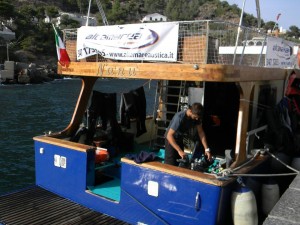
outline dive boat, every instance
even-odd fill
[[[298,77],[298,66],[294,67],[296,60],[296,45],[277,37],[270,37],[255,30],[229,23],[205,20],[105,26],[99,27],[82,27],[78,29],[64,31],[64,40],[71,62],[64,66],[58,63],[58,74],[70,77],[74,76],[82,78],[82,86],[70,123],[64,130],[34,137],[35,153],[36,186],[56,194],[95,211],[108,215],[130,224],[181,224],[204,224],[209,225],[234,223],[231,197],[234,191],[247,181],[247,175],[270,173],[268,149],[258,136],[262,136],[269,129],[263,117],[265,108],[274,108],[284,97],[287,84],[291,75]],[[196,157],[195,142],[189,135],[185,141],[185,150],[191,161],[184,166],[172,166],[164,163],[164,133],[170,121],[175,113],[188,107],[194,102],[201,102],[204,106],[203,125],[216,165],[212,167],[196,169],[196,159],[202,159],[201,153]],[[94,88],[96,81],[103,79],[144,79],[145,83],[154,82],[157,87],[154,103],[154,115],[146,116],[137,111],[128,117],[127,124],[122,123],[122,114],[119,118],[113,86],[110,93],[104,93]],[[262,35],[266,42],[256,53],[243,54],[253,46],[245,46],[246,41]],[[144,110],[146,106],[143,98],[132,102],[136,110]],[[144,87],[137,87],[133,90],[121,94],[134,94]],[[225,152],[231,152],[232,162],[226,156]],[[253,216],[248,224],[257,224]],[[130,105],[123,98],[126,111]],[[140,130],[139,123],[145,123],[144,129]],[[241,183],[239,177],[245,178]]]

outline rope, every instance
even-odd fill
[[[243,164],[238,167],[237,167],[232,170],[233,172],[240,169],[248,164],[254,160],[256,156],[258,156],[259,153],[260,155],[260,151],[257,151],[255,154],[250,160]]]
[[[223,178],[226,177],[230,177],[231,173],[232,175],[234,171],[238,170],[243,167],[245,166],[254,160],[257,155],[260,154],[260,151],[257,151],[256,153],[250,160],[243,164],[238,167],[237,167],[233,169],[230,168],[222,170],[219,174],[216,175]]]
[[[149,83],[149,87],[147,88],[151,89],[151,83],[152,79],[149,79],[149,80],[145,82],[142,86],[144,87],[145,86]]]
[[[240,169],[248,164],[254,160],[257,155],[261,153],[261,151],[257,151],[255,155],[248,161],[240,166],[233,169],[227,168],[229,169],[225,169],[218,174],[218,177],[222,179],[222,178],[224,179],[226,177],[270,177],[283,176],[287,176],[298,175],[299,173],[299,171],[292,167],[288,165],[282,161],[274,155],[267,150],[263,151],[265,152],[285,166],[291,170],[295,172],[293,173],[288,173],[270,174],[251,174],[233,173],[236,171]]]
[[[259,109],[270,109],[271,107],[267,105],[252,101],[245,99],[240,99],[240,101],[243,101],[249,103],[249,105],[251,105]]]
[[[274,155],[268,151],[265,151],[274,158],[285,166],[293,171],[298,174],[299,174],[299,171],[288,165],[282,161]]]
[[[236,174],[232,173],[234,174],[229,174],[228,177],[270,177],[285,176],[290,176],[300,174],[298,173],[288,173],[272,174],[244,174],[234,173]]]

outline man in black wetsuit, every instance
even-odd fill
[[[189,109],[179,112],[175,114],[167,129],[165,136],[166,136],[165,145],[165,163],[172,165],[178,165],[177,159],[184,158],[186,155],[184,151],[183,139],[183,135],[191,128],[196,127],[197,129],[198,135],[200,139],[205,150],[205,154],[210,161],[211,157],[211,154],[207,144],[205,133],[202,127],[202,118],[203,108],[202,104],[198,103],[194,103]]]

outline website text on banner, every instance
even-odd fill
[[[178,39],[179,23],[167,22],[165,23],[156,23],[136,24],[105,26],[94,27],[84,26],[78,29],[77,38],[77,60],[82,59],[92,55],[99,54],[104,57],[107,58],[119,60],[138,60],[161,61],[168,61],[173,62],[177,61],[177,49]]]
[[[297,47],[293,42],[290,42],[280,38],[268,37],[267,41],[266,62],[266,67],[288,68],[292,68],[295,66],[298,49],[298,45]]]

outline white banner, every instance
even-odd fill
[[[266,67],[290,68],[294,67],[296,61],[297,47],[293,42],[290,42],[280,38],[271,37],[267,37],[267,46],[266,59],[265,63]]]
[[[121,60],[136,60],[165,61],[170,61],[172,62],[177,61],[177,54],[178,36],[179,24],[172,22],[165,22],[163,23],[155,23],[135,24],[93,27],[85,26],[78,29],[77,38],[77,59],[82,59],[88,56],[95,55],[97,53],[106,58]]]

